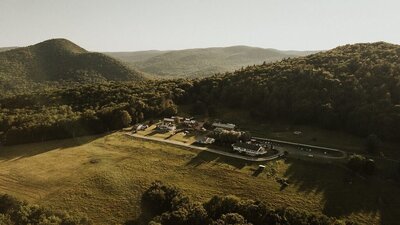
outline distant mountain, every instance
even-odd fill
[[[0,52],[2,52],[10,50],[17,48],[19,47],[0,47]]]
[[[169,51],[154,51],[126,52],[110,52],[105,54],[116,58],[124,62],[128,65],[141,71],[153,75],[165,77],[203,77],[212,75],[216,73],[221,73],[229,71],[233,71],[242,67],[255,64],[260,64],[264,62],[271,62],[280,60],[284,58],[303,56],[315,53],[311,51],[282,51],[274,49],[267,49],[244,46],[233,46],[231,47],[203,48]]]
[[[144,51],[126,52],[105,52],[104,54],[114,57],[124,62],[131,64],[133,64],[137,62],[142,62],[147,60],[153,57],[161,55],[171,51],[169,51],[149,50],[148,51]]]
[[[122,81],[129,80],[139,80],[143,79],[142,75],[138,72],[127,67],[117,60],[113,58],[100,53],[95,53],[89,52],[68,40],[64,39],[51,39],[32,46],[18,48],[7,51],[0,52],[0,80],[7,81],[19,80],[31,82],[69,80],[67,81],[112,80],[118,80]]]

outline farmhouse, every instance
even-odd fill
[[[235,124],[227,123],[227,124],[215,122],[214,124],[213,122],[212,126],[215,128],[219,128],[227,130],[234,130],[236,126]]]
[[[165,123],[157,125],[157,129],[164,131],[174,131],[176,130],[176,126],[174,124],[170,123]]]
[[[253,144],[251,144],[239,142],[239,143],[232,144],[233,150],[238,152],[241,153],[243,152],[249,155],[254,156],[265,154],[267,152],[265,148],[264,147]]]

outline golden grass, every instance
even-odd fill
[[[0,149],[0,192],[14,195],[20,198],[56,209],[65,209],[77,212],[84,212],[97,224],[119,224],[140,215],[140,196],[153,180],[159,180],[176,185],[195,201],[205,201],[216,194],[234,194],[243,198],[258,199],[269,203],[275,207],[288,206],[314,212],[323,212],[331,216],[346,217],[357,219],[367,224],[379,224],[381,220],[387,224],[397,220],[400,213],[397,199],[400,192],[395,185],[377,178],[367,182],[354,178],[352,186],[342,181],[347,175],[347,171],[332,165],[320,165],[296,161],[286,162],[282,160],[268,163],[265,171],[256,176],[255,170],[259,164],[248,164],[242,161],[229,159],[212,154],[154,142],[144,141],[128,137],[121,133],[115,133],[103,136],[96,136],[8,147]],[[287,177],[292,184],[283,191],[275,180],[276,177]]]

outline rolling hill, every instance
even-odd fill
[[[134,80],[139,80],[143,79],[142,75],[138,72],[125,66],[119,61],[100,53],[89,52],[75,44],[65,39],[51,39],[31,46],[18,48],[7,51],[0,52],[0,79],[4,81],[19,81],[32,82],[70,80],[68,81],[111,80],[121,81]]]
[[[160,77],[203,77],[235,70],[247,65],[260,64],[264,62],[271,62],[280,60],[284,58],[302,56],[314,53],[309,51],[282,51],[274,49],[267,49],[244,46],[233,46],[231,47],[203,48],[195,49],[190,49],[171,51],[158,51],[154,50],[150,51],[128,52],[114,52],[104,53],[122,61],[133,68],[136,68],[143,72]]]

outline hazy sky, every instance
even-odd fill
[[[89,50],[96,51],[119,51],[161,49],[176,49],[217,46],[246,45],[270,48],[303,50],[310,49],[329,49],[343,44],[361,42],[385,41],[400,44],[400,0],[234,0],[69,0],[0,0],[0,46],[27,46],[47,39],[61,37],[66,38]]]

